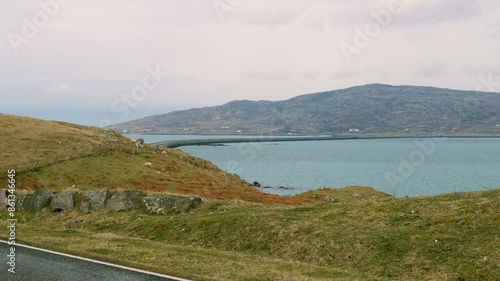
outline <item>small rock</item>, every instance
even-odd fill
[[[353,193],[353,196],[357,198],[361,198],[362,196],[358,193]]]
[[[458,225],[463,225],[465,222],[465,220],[461,219],[463,220],[458,221],[457,224]]]
[[[338,202],[338,199],[330,196],[329,195],[327,196],[323,199],[327,202]]]
[[[77,194],[77,191],[71,190],[73,191],[69,191],[58,194],[55,194],[52,198],[50,205],[50,207],[51,211],[55,213],[56,212],[69,211],[73,210],[75,206],[75,202]]]

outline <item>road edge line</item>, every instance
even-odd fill
[[[192,281],[192,280],[171,276],[139,269],[129,267],[125,266],[106,262],[78,256],[63,253],[45,249],[35,247],[27,245],[17,243],[10,246],[18,246],[30,249],[49,253],[62,256],[76,259],[90,262],[99,264],[113,267],[127,270],[155,276],[159,277],[172,279],[178,281]],[[0,242],[8,245],[8,242],[0,239]]]

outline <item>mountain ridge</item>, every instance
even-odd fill
[[[425,86],[413,86],[409,85],[395,86],[375,83],[347,88],[301,95],[280,101],[267,101],[235,100],[222,105],[190,109],[151,116],[110,126],[114,129],[141,132],[176,133],[180,132],[199,133],[238,133],[259,134],[263,133],[278,134],[340,134],[352,132],[374,134],[398,134],[437,133],[454,134],[458,133],[475,134],[500,134],[500,93],[467,91]]]

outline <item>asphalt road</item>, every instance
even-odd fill
[[[0,241],[0,280],[3,281],[90,281],[151,281],[163,281],[167,280],[178,281],[183,279],[175,279],[157,276],[150,274],[117,267],[79,259],[47,252],[28,248],[18,245],[16,247],[16,274],[8,272],[9,265],[7,264],[9,251],[10,246]]]

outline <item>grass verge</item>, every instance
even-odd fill
[[[500,189],[469,193],[397,199],[383,198],[356,200],[297,207],[273,206],[231,201],[210,200],[193,212],[163,216],[147,215],[140,211],[124,212],[101,212],[85,216],[77,211],[58,215],[47,213],[21,217],[17,237],[28,244],[196,280],[500,280],[500,262]],[[4,228],[6,216],[2,214],[0,227]]]

